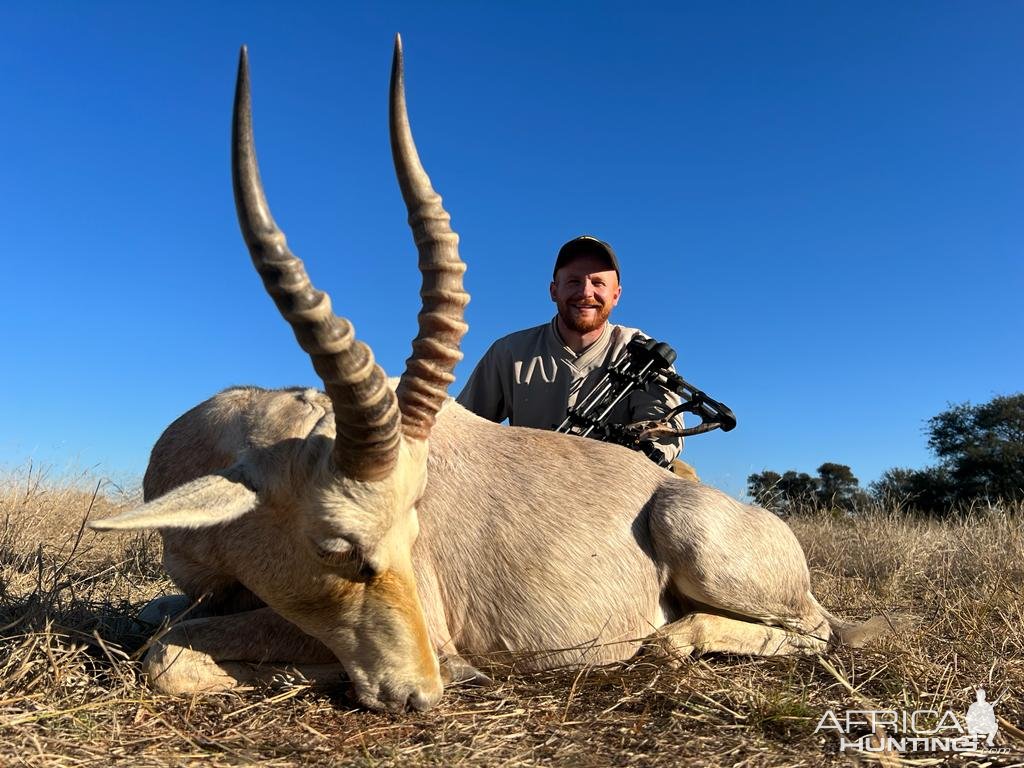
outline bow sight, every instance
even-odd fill
[[[669,345],[637,334],[627,345],[583,400],[568,410],[568,415],[556,431],[619,444],[642,452],[662,467],[670,464],[652,442],[658,438],[691,436],[719,428],[727,432],[736,426],[735,416],[729,408],[688,383],[670,368],[676,358],[676,353]],[[653,383],[679,396],[683,401],[658,420],[623,424],[608,423],[608,417],[615,406],[632,392],[645,389]],[[694,413],[702,420],[698,425],[679,429],[670,420],[684,412]]]

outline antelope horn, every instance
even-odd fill
[[[422,306],[418,316],[419,333],[412,343],[413,353],[409,359],[397,389],[403,433],[412,438],[427,439],[436,415],[447,396],[447,388],[454,379],[453,369],[462,357],[459,344],[468,327],[463,318],[469,295],[463,289],[462,276],[466,268],[458,253],[458,236],[450,228],[450,219],[421,164],[410,130],[405,100],[401,38],[396,36],[390,86],[390,131],[392,152],[398,181],[409,213],[409,222],[419,255],[419,268],[422,274],[421,298]]]
[[[234,197],[241,230],[254,264],[276,306],[291,326],[301,348],[308,353],[333,405],[336,431],[333,459],[338,470],[358,480],[378,480],[389,474],[397,462],[400,414],[395,394],[388,385],[384,371],[375,363],[370,347],[355,339],[351,322],[333,314],[329,296],[312,285],[301,260],[289,251],[284,234],[278,229],[269,209],[260,178],[253,137],[247,49],[241,49],[235,97],[232,132],[232,169]]]

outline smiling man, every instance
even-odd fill
[[[608,320],[622,293],[618,258],[609,244],[586,234],[564,244],[558,253],[549,290],[558,312],[550,322],[505,336],[494,343],[477,365],[457,399],[464,406],[483,417],[498,423],[507,419],[511,425],[554,430],[566,417],[567,409],[585,397],[639,330],[611,324]],[[615,407],[608,419],[614,424],[660,418],[680,401],[675,394],[655,386],[632,393]],[[671,461],[682,449],[682,438],[660,441],[656,446]],[[673,421],[679,428],[683,427],[681,416]]]

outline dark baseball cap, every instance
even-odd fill
[[[582,235],[567,242],[561,247],[556,258],[553,273],[553,279],[558,270],[579,256],[592,255],[603,258],[611,267],[616,272],[617,278],[621,280],[619,264],[615,252],[608,243],[589,235]]]

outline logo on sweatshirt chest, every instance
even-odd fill
[[[557,379],[558,367],[557,360],[553,357],[536,356],[528,361],[514,361],[514,375],[516,384],[523,385],[529,385],[536,378],[545,383],[552,383]]]

